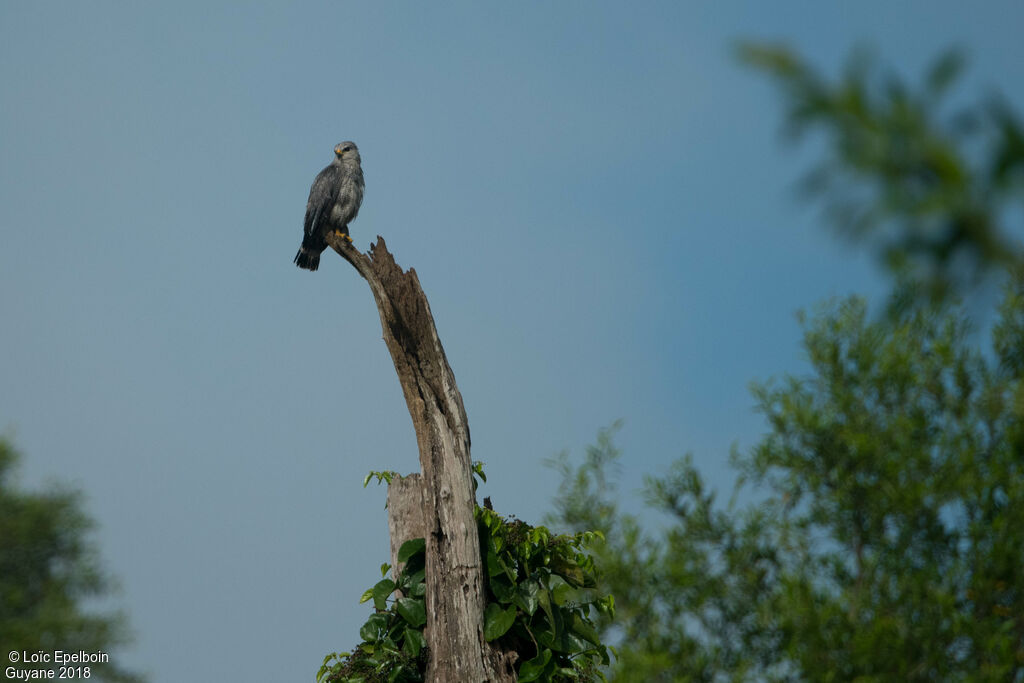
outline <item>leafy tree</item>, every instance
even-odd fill
[[[43,651],[51,655],[56,650],[93,653],[109,651],[128,640],[126,617],[119,613],[107,614],[86,611],[82,604],[85,600],[106,597],[112,590],[112,581],[100,568],[95,547],[89,538],[93,523],[82,510],[81,494],[65,489],[53,488],[37,493],[17,491],[13,476],[19,455],[7,441],[0,439],[0,638],[5,659],[9,651],[32,653]],[[84,665],[90,668],[90,680],[126,683],[143,679],[118,667],[112,655],[110,662]],[[56,664],[8,664],[25,670],[58,669]]]
[[[1024,307],[1024,280],[1008,288],[989,353],[972,348],[962,311],[920,306],[896,319],[869,320],[865,301],[855,298],[831,304],[807,322],[804,342],[813,373],[755,386],[754,391],[771,431],[750,453],[733,453],[745,481],[760,485],[761,502],[747,506],[718,506],[688,457],[677,461],[665,478],[648,478],[644,493],[654,508],[670,516],[662,533],[646,532],[636,518],[618,511],[609,475],[618,456],[606,431],[578,468],[561,459],[563,478],[555,520],[569,526],[601,529],[607,541],[596,550],[606,590],[616,597],[617,619],[601,624],[622,634],[614,681],[811,680],[955,680],[1024,681]]]
[[[1024,265],[1020,225],[1013,229],[1009,217],[1024,195],[1024,130],[1006,102],[996,95],[949,112],[946,100],[965,63],[962,53],[951,50],[934,61],[919,88],[909,87],[894,74],[883,72],[866,52],[853,56],[840,80],[832,84],[792,52],[781,46],[746,44],[739,50],[742,60],[772,76],[784,93],[788,133],[796,140],[811,132],[822,132],[827,145],[825,158],[805,177],[805,189],[824,202],[827,217],[845,236],[869,244],[894,273],[912,276],[920,291],[934,299],[954,295],[978,283],[984,276]]]
[[[809,374],[754,385],[753,392],[769,431],[752,450],[732,454],[745,504],[719,504],[688,457],[677,460],[664,477],[647,477],[643,495],[666,520],[654,530],[619,509],[615,484],[618,452],[607,429],[578,466],[562,456],[553,461],[563,480],[550,523],[571,529],[600,529],[606,541],[595,548],[603,589],[615,596],[616,619],[599,621],[600,632],[621,642],[610,673],[615,681],[1024,681],[1024,272],[1006,208],[1024,195],[1022,129],[1003,105],[974,108],[974,133],[990,124],[985,144],[968,151],[955,128],[936,125],[933,110],[960,63],[949,55],[938,62],[917,95],[893,79],[873,90],[869,69],[855,64],[839,84],[830,86],[792,54],[778,48],[749,47],[745,56],[774,74],[787,89],[791,123],[799,130],[815,124],[832,133],[832,153],[812,179],[850,235],[874,242],[898,277],[886,316],[872,316],[861,297],[829,302],[802,319]],[[993,329],[977,331],[957,298],[989,274],[1003,279],[1004,293]]]

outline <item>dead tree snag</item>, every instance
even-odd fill
[[[483,634],[484,592],[478,532],[474,516],[475,501],[470,455],[470,433],[462,398],[441,344],[427,300],[414,269],[402,272],[380,236],[365,255],[343,238],[333,233],[327,243],[356,269],[369,284],[380,315],[384,339],[392,357],[415,430],[422,473],[393,481],[388,493],[393,567],[398,547],[408,538],[426,537],[427,621],[425,635],[430,649],[427,681],[431,683],[464,683],[515,681],[510,660],[486,644]]]

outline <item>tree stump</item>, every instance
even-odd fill
[[[336,233],[327,238],[328,244],[355,268],[369,284],[379,312],[385,342],[391,355],[415,430],[422,472],[392,482],[388,494],[392,565],[397,566],[397,550],[405,540],[423,536],[426,540],[426,594],[427,620],[425,635],[429,649],[428,683],[465,683],[515,681],[513,654],[500,652],[483,639],[484,600],[483,576],[478,533],[474,514],[475,498],[470,455],[470,434],[463,401],[439,338],[427,300],[414,269],[403,271],[395,262],[380,235],[365,255]]]

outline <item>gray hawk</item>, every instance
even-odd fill
[[[335,159],[317,175],[311,187],[304,220],[304,235],[300,249],[293,260],[301,268],[316,271],[319,265],[320,255],[327,246],[326,237],[332,231],[339,233],[351,242],[347,225],[357,216],[363,198],[364,182],[359,151],[354,142],[344,141],[334,147]]]

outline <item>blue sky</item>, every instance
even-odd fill
[[[359,143],[367,182],[364,205],[350,232],[361,250],[382,234],[399,263],[419,273],[468,410],[475,458],[485,461],[495,507],[534,522],[547,510],[557,482],[542,460],[566,448],[578,454],[600,428],[620,417],[626,491],[688,450],[716,486],[729,487],[728,448],[754,444],[763,427],[746,387],[751,380],[802,369],[795,312],[832,295],[882,292],[885,283],[869,262],[821,229],[818,213],[798,201],[793,186],[811,156],[780,143],[781,100],[764,79],[736,64],[732,49],[739,39],[783,40],[833,74],[853,46],[866,43],[913,79],[938,51],[955,43],[970,49],[971,68],[960,92],[969,98],[1000,89],[1022,110],[1020,3],[590,3],[229,3],[0,3],[0,226],[1,428],[25,454],[25,485],[58,479],[84,489],[107,567],[118,576],[138,640],[117,661],[150,672],[153,682],[226,679],[244,671],[259,680],[310,681],[324,653],[353,646],[367,609],[356,601],[388,556],[383,489],[360,487],[369,469],[417,469],[414,436],[368,287],[348,265],[329,253],[314,275],[293,267],[309,185],[340,139]]]

